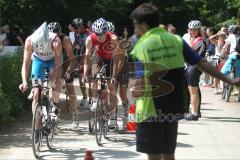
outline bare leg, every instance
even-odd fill
[[[198,113],[199,101],[201,100],[199,98],[198,87],[194,87],[190,86],[189,87],[188,86],[191,98],[192,108],[192,112],[197,115]]]
[[[35,107],[39,100],[39,88],[33,88],[33,94],[32,109],[32,113],[36,112],[35,111]],[[40,128],[40,115],[36,115],[36,122],[35,126],[36,128]]]
[[[148,160],[163,160],[162,157],[163,159],[163,155],[161,154],[148,154]]]
[[[174,154],[163,154],[163,160],[175,160],[175,158]]]

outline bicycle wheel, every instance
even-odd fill
[[[101,100],[98,96],[97,101],[97,107],[95,113],[95,131],[96,141],[99,146],[101,145],[102,133],[103,132],[102,127],[102,107]]]
[[[226,102],[230,102],[229,101],[231,95],[232,89],[233,91],[233,86],[232,85],[228,85],[228,87],[226,91],[226,95],[225,98]]]
[[[53,145],[54,144],[55,130],[56,126],[55,128],[56,122],[54,120],[50,120],[49,118],[49,121],[47,125],[47,134],[46,139],[47,145],[50,150],[54,148]]]
[[[109,131],[108,124],[110,116],[109,117],[105,114],[110,112],[109,111],[109,110],[107,101],[105,101],[105,102],[102,106],[103,110],[103,114],[102,129],[103,135],[105,139],[109,139],[108,138],[107,136]],[[116,120],[117,118],[117,107],[116,109]]]
[[[38,159],[39,154],[41,150],[42,140],[42,125],[41,116],[42,118],[41,110],[41,106],[37,103],[35,106],[35,110],[33,115],[32,124],[32,145],[33,153],[36,159],[37,157]]]
[[[226,88],[224,83],[222,94],[222,99],[225,99],[226,93]]]
[[[198,113],[200,116],[201,118],[201,110],[200,112],[201,108],[201,104],[202,98],[200,87],[198,86],[199,100],[198,109]]]
[[[89,118],[88,122],[89,130],[90,133],[93,133],[95,124],[95,117],[94,119],[95,113],[91,111],[89,113]]]

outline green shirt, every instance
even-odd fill
[[[149,77],[155,73],[160,71],[164,71],[184,67],[183,44],[182,40],[179,36],[171,34],[168,32],[160,28],[153,28],[145,33],[139,40],[131,53],[132,58],[138,60],[142,62],[144,66],[144,70],[145,90],[143,95],[137,99],[136,106],[136,121],[141,122],[145,120],[150,117],[157,117],[157,113],[152,96],[152,86]]]

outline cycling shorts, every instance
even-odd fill
[[[54,59],[48,61],[44,61],[34,56],[32,58],[32,72],[31,76],[32,74],[31,78],[33,79],[37,79],[40,78],[42,82],[45,78],[45,72],[46,68],[48,68],[50,72],[51,71],[52,71],[55,65],[55,63]]]
[[[188,66],[187,71],[187,76],[188,86],[197,87],[199,86],[200,77],[202,73],[197,67],[198,66]]]
[[[106,64],[107,64],[106,69],[106,75],[107,77],[111,77],[112,75],[112,64],[111,62],[113,61],[109,60],[105,60],[101,58],[97,55],[95,54],[94,53],[91,59],[93,65],[95,64],[97,65],[99,70],[95,69],[91,70],[93,71],[93,75],[98,71],[100,71],[101,67],[105,65]]]

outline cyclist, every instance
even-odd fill
[[[112,44],[118,44],[117,36],[107,30],[107,21],[102,18],[95,20],[92,26],[93,33],[88,36],[86,40],[86,50],[85,54],[86,54],[84,65],[84,80],[87,80],[88,73],[91,66],[92,64],[93,70],[92,68],[93,74],[99,71],[101,67],[105,64],[107,64],[106,73],[107,73],[107,77],[111,77],[111,81],[108,81],[107,84],[110,94],[109,95],[110,105],[110,109],[112,112],[111,116],[114,116],[114,111],[117,105],[117,100],[115,84],[118,73],[117,66],[118,65],[114,59],[120,59],[124,56],[116,56],[119,54],[124,54],[124,51],[122,51],[118,47],[116,48],[112,48],[112,46],[118,46]],[[95,111],[97,106],[96,101],[96,87],[95,83],[92,83],[93,101],[91,108],[91,111]],[[112,69],[111,71],[111,61],[114,56]],[[110,121],[111,124],[115,124],[114,123]]]
[[[123,110],[123,117],[124,115],[123,122],[123,130],[127,130],[126,129],[128,114],[128,110],[129,102],[127,97],[128,81],[129,83],[128,74],[128,59],[126,51],[125,52],[123,59],[125,59],[125,61],[118,63],[124,63],[118,65],[122,66],[120,70],[119,71],[118,76],[116,76],[116,90],[117,92],[119,87],[119,89],[120,97],[122,102]],[[115,114],[115,116],[110,118],[112,123],[112,124],[109,125],[109,129],[113,131],[118,129],[117,121],[117,117]],[[115,27],[113,23],[111,22],[107,22],[107,25],[108,31],[113,33],[114,34]],[[126,41],[128,40],[126,39],[122,39]]]
[[[196,65],[187,64],[187,75],[188,87],[192,104],[192,109],[191,113],[187,114],[185,117],[186,120],[198,120],[199,117],[201,117],[200,108],[200,94],[199,83],[200,77],[202,73],[197,67]],[[206,45],[202,36],[201,35],[200,30],[201,32],[201,22],[197,20],[193,20],[189,22],[188,27],[190,38],[189,42],[190,42],[189,46],[193,49],[203,58],[205,57]]]
[[[32,71],[31,76],[33,80],[40,79],[43,81],[45,77],[45,67],[49,68],[53,82],[55,85],[61,74],[61,60],[62,46],[60,38],[54,33],[48,31],[47,23],[45,21],[34,33],[27,38],[25,44],[23,61],[22,70],[21,75],[22,73],[22,83],[19,87],[22,92],[26,91],[28,87],[27,79],[28,79],[30,64],[32,59]],[[34,114],[35,107],[38,101],[39,91],[38,84],[33,83],[33,92],[32,111]],[[52,95],[54,108],[56,115],[58,111],[57,107],[59,106],[59,99],[60,93],[56,91],[53,84],[52,86],[53,88],[53,93]],[[38,126],[35,127],[39,127],[39,121],[37,122]],[[31,81],[34,82],[36,81]]]
[[[79,82],[81,91],[83,95],[83,99],[80,102],[80,106],[86,106],[90,104],[91,102],[91,91],[90,87],[88,87],[89,95],[89,101],[87,101],[87,97],[86,84],[82,82],[83,75],[83,71],[84,67],[83,68],[84,60],[85,48],[86,48],[85,44],[86,38],[87,38],[89,34],[88,33],[85,29],[84,22],[82,18],[75,18],[72,23],[73,26],[75,30],[75,40],[74,45],[76,58],[79,66],[78,65],[79,71]],[[90,85],[89,83],[88,85]]]
[[[238,43],[239,37],[239,33],[238,35],[239,29],[240,28],[236,25],[230,25],[228,29],[229,34],[226,40],[226,42],[223,48],[221,53],[222,57],[226,57],[231,53],[235,51],[236,51],[237,41]]]
[[[73,116],[73,123],[72,121],[73,128],[75,128],[79,125],[79,121],[77,111],[77,97],[75,94],[73,83],[74,79],[73,70],[75,66],[75,57],[73,53],[73,50],[70,38],[66,35],[62,33],[61,32],[61,27],[59,23],[57,22],[52,22],[48,24],[48,28],[50,32],[56,33],[60,39],[62,44],[63,63],[62,66],[62,74],[61,79],[62,77],[65,81],[65,82],[67,93],[70,99],[70,103],[72,108]],[[60,80],[58,81],[57,90],[59,92],[61,92],[61,84]]]
[[[234,74],[234,78],[239,78],[240,76],[240,41],[238,41],[238,45],[237,45],[235,50],[237,51],[231,53],[228,57],[228,58],[223,66],[221,70],[221,72],[227,76],[229,76],[229,75],[232,70]],[[240,102],[240,88],[238,88],[238,96],[236,100],[238,102]]]

